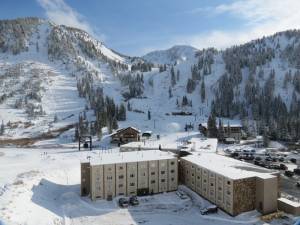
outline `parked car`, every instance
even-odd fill
[[[298,175],[300,175],[300,168],[296,168],[295,170],[294,168],[294,173]]]
[[[187,199],[188,197],[183,191],[179,190],[176,192],[176,194],[177,196],[182,199]]]
[[[279,170],[280,169],[280,165],[272,164],[271,164],[267,167],[270,169],[278,169]]]
[[[254,160],[254,156],[250,154],[249,156],[244,159],[249,160],[251,161]]]
[[[261,161],[262,159],[262,158],[258,156],[256,157],[255,158],[256,161]]]
[[[283,170],[287,170],[289,168],[284,164],[280,164],[280,169]]]
[[[291,162],[296,164],[297,161],[296,158],[291,158],[290,160]]]
[[[234,158],[239,156],[239,153],[235,152],[231,153],[230,156]]]
[[[282,157],[280,157],[279,160],[280,162],[284,162],[284,158]]]
[[[268,156],[268,157],[265,158],[265,161],[270,161],[268,162],[272,161],[272,158]]]
[[[129,203],[127,199],[125,198],[120,198],[118,202],[120,207],[125,208],[129,206]]]
[[[137,197],[138,196],[131,196],[129,200],[129,203],[134,206],[139,205],[139,201]]]
[[[272,160],[273,162],[277,162],[277,158],[275,157],[273,157]]]
[[[205,215],[215,213],[217,213],[218,209],[219,208],[215,205],[210,205],[212,206],[209,206],[200,210],[201,215]]]
[[[300,181],[296,183],[296,187],[300,188]]]
[[[288,177],[290,177],[294,176],[294,172],[289,170],[285,171],[284,175]]]

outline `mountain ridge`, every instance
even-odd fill
[[[120,104],[127,105],[127,122],[119,121],[119,126],[132,125],[140,127],[148,110],[154,113],[153,117],[168,123],[178,123],[182,130],[185,122],[206,121],[211,112],[218,116],[241,120],[249,124],[249,134],[262,134],[264,123],[276,130],[289,129],[289,135],[296,137],[300,136],[300,132],[288,127],[297,122],[300,109],[300,78],[299,74],[300,62],[300,30],[289,30],[220,51],[212,48],[199,50],[190,46],[175,46],[169,49],[152,52],[143,57],[132,57],[119,54],[80,29],[54,24],[49,21],[36,18],[0,21],[0,73],[2,92],[0,92],[0,108],[6,128],[5,137],[25,137],[78,122],[78,118],[84,111],[89,121],[99,120],[99,100],[94,96],[100,94],[112,98],[117,106]],[[180,119],[172,116],[172,112],[190,112],[193,116]],[[73,139],[74,129],[67,134],[69,141]],[[107,126],[107,121],[102,123],[101,128]],[[261,105],[270,107],[267,111]],[[56,115],[59,122],[53,122]],[[10,125],[19,122],[17,127]],[[168,127],[163,122],[161,126]],[[279,113],[274,109],[280,109]],[[285,121],[280,125],[280,121]]]

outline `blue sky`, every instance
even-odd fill
[[[238,44],[283,30],[296,28],[300,28],[300,1],[296,0],[187,0],[73,0],[1,0],[0,14],[2,19],[30,16],[35,16],[49,19],[58,24],[63,24],[83,29],[105,42],[107,46],[122,53],[130,55],[142,55],[152,50],[168,48],[176,44],[185,44],[194,46],[198,48],[214,47],[219,48],[225,48],[235,44]]]

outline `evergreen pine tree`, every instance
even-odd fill
[[[208,137],[213,138],[217,138],[218,134],[218,131],[216,125],[216,119],[214,115],[215,114],[211,114],[208,119],[207,128],[208,133]]]
[[[176,84],[176,80],[174,68],[172,65],[171,69],[170,74],[171,72],[171,85],[173,88]]]
[[[177,77],[177,83],[180,79],[180,72],[181,71],[177,70],[177,75],[176,79]]]
[[[132,111],[130,102],[128,101],[127,105],[127,109],[128,111]]]
[[[169,89],[169,98],[172,98],[173,97],[172,92],[172,90],[170,86]]]
[[[201,100],[203,104],[204,102],[206,97],[205,88],[204,78],[203,77],[201,84]]]
[[[218,132],[218,136],[219,140],[223,141],[225,136],[224,128],[223,123],[221,120],[222,119],[219,119]]]
[[[74,135],[75,141],[78,141],[79,137],[79,128],[78,123],[75,127],[75,134]]]

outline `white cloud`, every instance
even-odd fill
[[[95,31],[82,15],[75,10],[67,4],[66,4],[64,0],[36,0],[45,11],[46,15],[49,19],[57,24],[62,24],[68,26],[75,27],[83,30],[87,32],[92,35],[97,36]],[[101,36],[102,40],[105,36]]]
[[[196,34],[197,35],[179,37],[174,41],[184,44],[189,44],[199,48],[213,47],[220,48],[228,47],[232,45],[245,43],[254,39],[273,34],[277,32],[292,29],[300,29],[300,0],[239,0],[229,4],[223,4],[219,5],[213,9],[207,14],[217,16],[221,19],[224,14],[229,14],[237,19],[241,20],[242,25],[238,28],[233,30],[213,30],[209,32]]]

